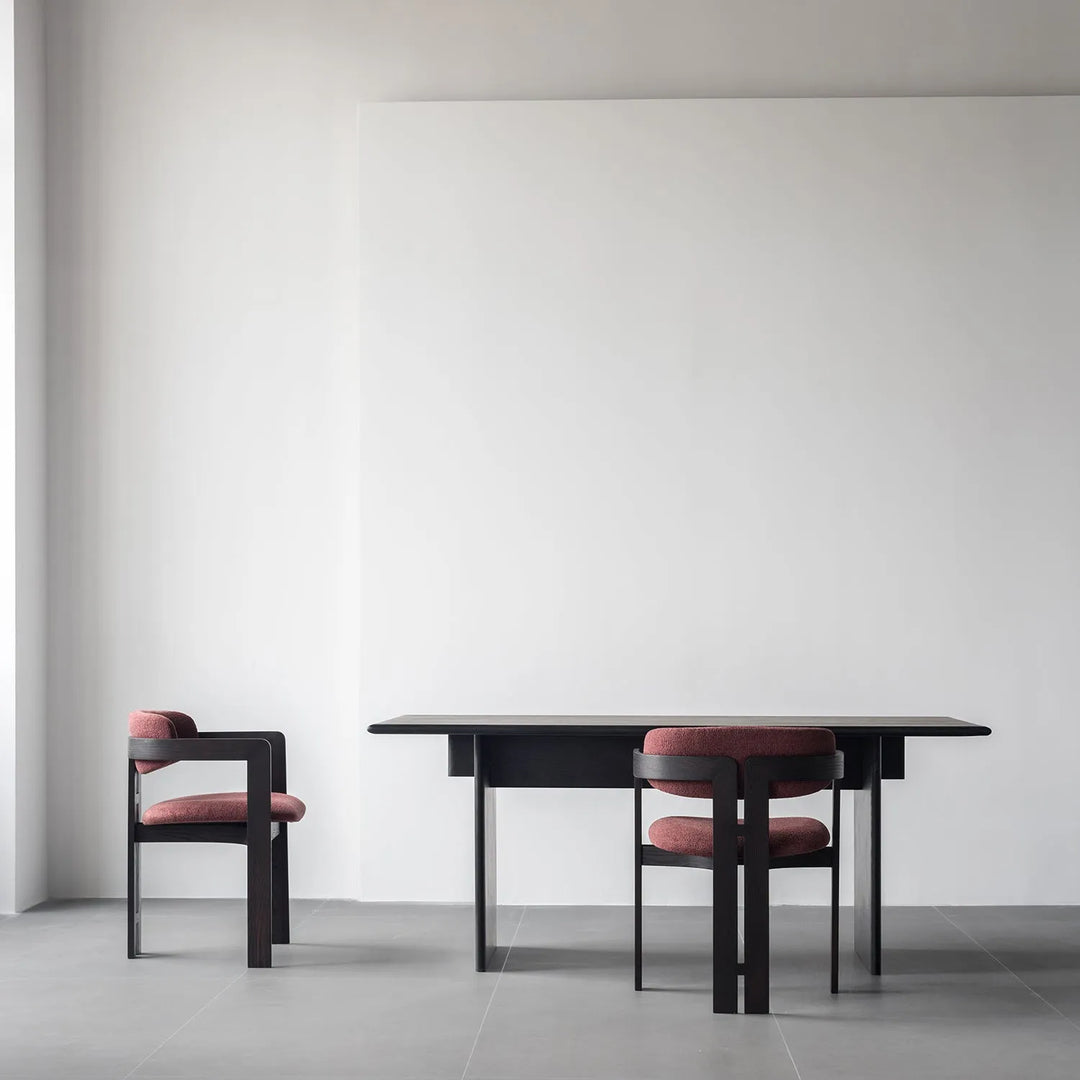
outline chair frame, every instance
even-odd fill
[[[635,803],[635,990],[642,990],[642,866],[701,867],[712,871],[713,901],[713,1013],[738,1012],[738,977],[744,975],[744,1006],[747,1013],[769,1013],[769,869],[791,867],[831,867],[831,993],[838,993],[840,784],[844,771],[844,754],[750,756],[744,763],[744,825],[738,825],[739,763],[731,757],[648,754],[636,749],[633,755]],[[650,780],[711,782],[712,788],[713,857],[673,853],[642,842],[642,790]],[[768,848],[770,784],[780,781],[833,781],[831,845],[809,854],[771,857]],[[738,837],[744,840],[745,963],[738,962]]]
[[[247,964],[254,968],[271,968],[272,944],[286,944],[290,942],[287,822],[271,822],[271,792],[286,792],[286,743],[284,733],[272,731],[200,731],[196,738],[128,739],[128,832],[127,847],[128,957],[134,959],[141,953],[142,906],[141,901],[141,844],[182,842],[239,844],[247,846]],[[175,762],[184,760],[247,761],[247,822],[176,823],[152,825],[142,824],[142,776],[135,767],[138,760]]]

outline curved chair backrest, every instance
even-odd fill
[[[198,738],[198,731],[194,720],[186,714],[177,711],[155,710],[137,710],[129,713],[129,736],[133,738],[155,739],[190,738]],[[138,760],[134,763],[138,772],[143,774],[163,768],[175,762],[171,761],[160,761]]]
[[[835,734],[827,729],[808,727],[780,727],[727,726],[723,727],[685,727],[652,729],[645,735],[644,753],[650,755],[673,756],[730,757],[738,763],[738,793],[742,798],[744,785],[744,764],[748,758],[772,756],[787,757],[816,756],[836,753]],[[780,780],[770,783],[769,797],[786,798],[807,795],[829,787],[832,781],[810,780]],[[676,795],[712,799],[713,789],[710,781],[682,781],[648,780],[654,788]]]

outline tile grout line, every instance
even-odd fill
[[[305,915],[295,924],[295,928],[302,926],[306,921],[321,911],[329,901],[329,898],[325,898],[320,901],[318,905]],[[294,927],[290,927],[290,938],[291,936],[291,931]]]
[[[802,1080],[801,1074],[780,1023],[777,1015],[775,1012],[771,1014],[773,1018],[795,1073],[796,1080]]]
[[[147,1054],[124,1076],[123,1080],[129,1080],[142,1066],[162,1049],[178,1034],[228,990],[244,977],[246,973],[246,967],[190,1016],[160,1044]]]
[[[934,905],[933,909],[955,928],[963,934],[1005,971],[1015,979],[1034,996],[1073,1027],[1080,1031],[1080,1024],[1065,1014],[1031,986],[1018,974],[1010,968],[998,957],[939,908]]]
[[[513,947],[528,907],[523,905],[522,911],[509,945],[490,997],[480,1022],[477,1033],[462,1072],[461,1080],[465,1080],[467,1074],[480,1039],[481,1033],[494,1000],[495,995],[509,959]]]
[[[237,975],[199,1008],[163,1040],[160,1044],[147,1054],[124,1076],[122,1080],[128,1080],[148,1061],[159,1052],[178,1034],[203,1012],[246,975],[248,970],[246,965]],[[323,899],[317,906],[297,921],[295,928],[299,927],[324,907],[329,900]]]

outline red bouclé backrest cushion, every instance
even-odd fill
[[[739,795],[743,793],[743,764],[749,756],[809,756],[830,754],[836,751],[835,733],[823,728],[730,726],[726,727],[689,727],[652,729],[646,735],[643,748],[646,754],[682,756],[727,756],[739,762]],[[712,798],[712,784],[706,781],[668,781],[654,780],[649,783],[656,789],[682,796]],[[795,797],[810,794],[830,786],[830,781],[779,781],[771,784],[770,796],[776,798]]]
[[[186,714],[180,712],[159,710],[151,711],[138,710],[129,713],[129,736],[135,738],[160,739],[185,738],[195,738],[199,735],[194,720]],[[175,763],[170,761],[152,761],[136,760],[137,771],[145,774]]]

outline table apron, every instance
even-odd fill
[[[474,775],[475,739],[483,740],[484,758],[488,766],[487,787],[559,788],[633,788],[632,751],[642,748],[644,735],[606,734],[588,735],[537,733],[492,734],[454,734],[448,736],[448,772],[449,776],[470,777]],[[903,779],[905,775],[904,736],[851,735],[837,734],[838,747],[845,755],[845,775],[840,785],[844,789],[861,790],[864,784],[864,762],[872,758],[868,753],[875,740],[880,740],[881,779]]]

